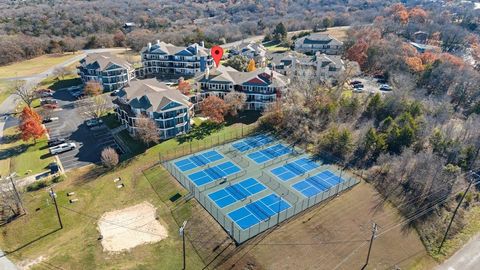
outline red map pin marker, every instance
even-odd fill
[[[216,64],[216,67],[218,67],[221,59],[223,55],[223,48],[222,48],[219,46],[213,46],[211,49],[211,54]]]

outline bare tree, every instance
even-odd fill
[[[5,223],[18,216],[22,213],[22,206],[21,199],[16,188],[12,185],[13,181],[9,181],[9,177],[13,177],[11,175],[5,178],[0,178],[0,224]]]
[[[228,113],[233,116],[237,115],[239,111],[243,110],[247,98],[245,93],[237,92],[238,91],[233,91],[225,95],[224,99],[226,104],[228,108]]]
[[[34,89],[37,87],[31,87],[29,86],[25,83],[21,81],[16,81],[13,94],[17,96],[29,107],[31,107],[32,102],[35,100],[36,96]]]
[[[67,67],[56,67],[53,72],[53,75],[56,77],[57,81],[60,76],[63,81],[64,77],[72,73],[71,72]]]
[[[112,168],[116,166],[119,162],[119,156],[117,152],[112,148],[111,147],[107,147],[103,149],[101,153],[101,160],[103,165],[107,168]]]
[[[150,143],[157,143],[160,139],[159,134],[157,130],[157,126],[155,122],[151,119],[146,116],[141,116],[141,117],[135,120],[136,126],[136,136],[143,142],[148,145],[150,145]]]
[[[88,97],[87,97],[79,101],[84,107],[85,109],[85,113],[91,118],[98,118],[102,116],[106,113],[111,109],[111,104],[107,97],[106,96],[98,95],[100,96]]]

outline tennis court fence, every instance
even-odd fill
[[[225,179],[220,179],[201,187],[198,187],[178,170],[175,165],[170,162],[165,161],[161,163],[193,196],[212,216],[224,229],[236,243],[240,244],[257,235],[298,214],[323,201],[336,195],[345,190],[350,188],[358,183],[359,181],[343,172],[339,172],[334,170],[337,175],[341,176],[344,181],[337,185],[314,196],[307,198],[299,196],[290,192],[280,184],[276,187],[272,178],[266,180],[268,186],[284,200],[290,204],[290,207],[251,227],[244,230],[237,226],[208,196],[208,190],[216,186],[221,185],[227,186],[229,182],[245,175],[246,171],[244,170]],[[292,197],[296,196],[296,200]]]
[[[246,125],[241,129],[235,130],[228,132],[224,132],[220,134],[214,136],[210,136],[201,140],[188,141],[182,143],[177,146],[165,151],[159,154],[160,164],[183,156],[188,155],[202,151],[213,147],[226,145],[229,143],[250,135],[255,133],[257,129],[257,125]]]

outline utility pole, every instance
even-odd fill
[[[183,248],[183,268],[181,269],[185,270],[186,268],[186,258],[185,241],[185,229],[187,222],[188,221],[184,221],[182,226],[180,227],[179,232],[180,236],[182,236]]]
[[[56,211],[57,216],[60,227],[60,229],[63,229],[63,225],[60,215],[56,199],[56,196],[53,190],[53,188],[50,188],[50,192],[49,193],[51,197],[53,200]]]
[[[19,194],[15,184],[14,180],[13,180],[15,173],[13,173],[8,176],[8,177],[12,185],[13,190],[15,194],[17,201],[20,205],[24,214],[26,214],[26,211],[24,207]]]
[[[470,188],[474,181],[473,182],[474,177],[472,176],[467,187],[462,196],[454,211],[451,219],[448,226],[440,245],[438,251],[439,254],[447,237],[449,231],[457,212]],[[476,173],[472,172],[470,173],[475,175],[478,176]]]
[[[368,252],[365,264],[361,269],[364,270],[367,266],[369,262],[370,255],[373,242],[374,238],[375,240],[377,229],[377,225],[374,221],[373,225],[372,234],[370,241]]]

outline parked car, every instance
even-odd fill
[[[87,128],[88,127],[92,127],[97,126],[102,124],[104,122],[100,119],[90,119],[86,121]]]
[[[350,82],[350,86],[351,84],[352,86],[358,84],[362,84],[362,82],[357,80],[353,80],[355,81]]]
[[[112,96],[117,96],[120,91],[118,88],[117,90],[113,90],[110,94]]]
[[[59,145],[52,147],[49,148],[50,153],[53,155],[54,155],[68,151],[69,151],[76,148],[76,144],[72,142],[68,143],[63,143]]]
[[[42,98],[50,97],[53,96],[54,91],[49,89],[41,89],[36,91],[38,96],[40,96]]]
[[[360,83],[358,84],[353,85],[353,88],[356,89],[362,88],[363,90],[364,86],[364,85]]]
[[[83,96],[84,94],[84,93],[83,89],[78,89],[74,91],[71,91],[71,95],[76,98],[79,98]]]
[[[387,84],[382,84],[384,85],[381,85],[379,89],[383,91],[392,91],[393,89],[392,87]]]
[[[43,119],[42,122],[43,123],[47,123],[55,121],[59,119],[58,117],[47,117]]]
[[[45,104],[44,103],[43,108],[48,109],[53,109],[51,110],[56,109],[59,107],[58,104]]]
[[[49,147],[50,147],[62,144],[67,142],[66,139],[60,138],[52,138],[54,139],[50,139],[47,143]]]
[[[53,99],[41,99],[41,105],[50,104],[58,104],[58,101],[57,101]]]
[[[360,93],[364,91],[364,88],[354,88],[353,91],[355,93]]]

